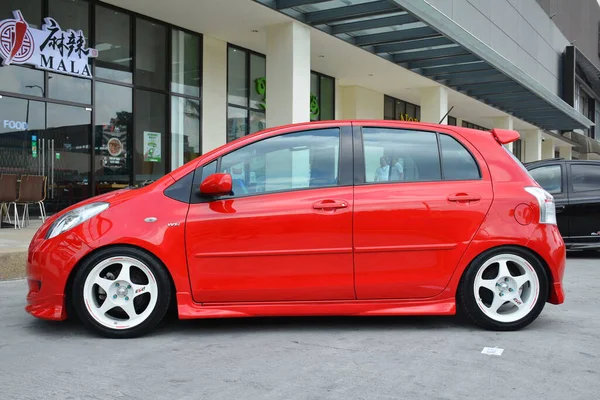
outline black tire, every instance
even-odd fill
[[[465,271],[461,280],[457,295],[457,301],[460,314],[464,315],[477,325],[487,330],[500,331],[513,331],[521,329],[527,326],[531,323],[539,316],[543,309],[548,298],[549,282],[545,269],[537,257],[528,251],[521,248],[509,246],[490,250],[478,256],[469,266]],[[474,289],[476,275],[481,267],[490,259],[501,254],[505,254],[516,255],[526,260],[533,268],[539,280],[539,294],[537,300],[529,313],[520,319],[513,322],[500,322],[486,315],[479,307],[475,298]]]
[[[79,318],[86,327],[95,333],[108,338],[131,338],[143,336],[153,330],[163,319],[169,309],[173,292],[170,277],[166,269],[160,261],[153,256],[139,249],[125,246],[117,246],[100,250],[84,261],[79,267],[74,278],[71,295],[72,306]],[[127,329],[110,329],[100,323],[93,317],[85,306],[84,287],[87,277],[97,264],[111,257],[130,257],[140,261],[148,267],[156,279],[156,283],[158,288],[157,299],[154,309],[144,321],[138,325]]]

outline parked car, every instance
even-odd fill
[[[560,304],[564,301],[562,279],[565,266],[565,245],[557,228],[552,197],[534,181],[520,162],[503,145],[518,139],[518,132],[506,130],[481,131],[443,125],[389,121],[335,121],[304,123],[270,129],[238,139],[204,155],[144,187],[124,189],[92,198],[50,217],[37,232],[29,248],[27,311],[40,319],[63,320],[74,311],[88,328],[108,337],[136,337],[153,329],[165,316],[173,302],[181,319],[264,316],[335,315],[454,315],[458,308],[484,329],[519,330],[534,321],[547,303]]]
[[[547,191],[555,198],[558,228],[566,244],[566,248],[572,250],[600,250],[600,161],[549,159],[525,164],[533,178]]]

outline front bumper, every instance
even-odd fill
[[[67,316],[65,304],[66,300],[66,287],[70,273],[80,260],[91,250],[75,233],[68,233],[49,240],[41,239],[36,235],[30,244],[26,268],[27,272],[28,288],[26,299],[27,303],[25,310],[34,317],[49,320],[65,320]]]

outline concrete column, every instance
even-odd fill
[[[203,154],[226,143],[227,117],[227,43],[203,34],[203,83],[202,88],[204,101],[201,102],[202,106],[202,148]]]
[[[422,88],[420,92],[421,96],[421,122],[426,122],[438,124],[444,116],[443,124],[447,124],[447,116],[444,117],[448,111],[448,90],[442,85],[438,86]]]
[[[542,159],[542,134],[541,130],[524,130],[520,132],[524,141],[525,146],[524,162],[529,162],[536,161]]]
[[[501,129],[512,130],[514,129],[513,118],[510,116],[505,116],[501,117],[496,117],[492,118],[493,122],[493,128]],[[509,151],[513,152],[513,143],[510,143],[506,145],[506,147]]]
[[[295,21],[287,23],[268,27],[267,32],[266,78],[268,89],[268,94],[266,98],[266,120],[267,128],[286,124],[310,121],[310,68],[311,63],[310,44],[310,28]]]
[[[340,88],[341,97],[340,101],[341,105],[341,119],[384,119],[384,94],[358,86],[345,86]]]
[[[559,147],[559,154],[560,158],[562,158],[566,160],[571,160],[572,158],[572,147],[570,146],[563,146]]]
[[[554,158],[555,156],[555,143],[554,139],[550,138],[545,138],[545,139],[542,143],[542,159],[547,159]]]

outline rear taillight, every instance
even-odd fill
[[[557,225],[556,216],[556,212],[554,200],[553,196],[545,190],[539,187],[525,187],[525,190],[536,198],[538,202],[540,211],[539,223],[546,224],[550,224]]]

